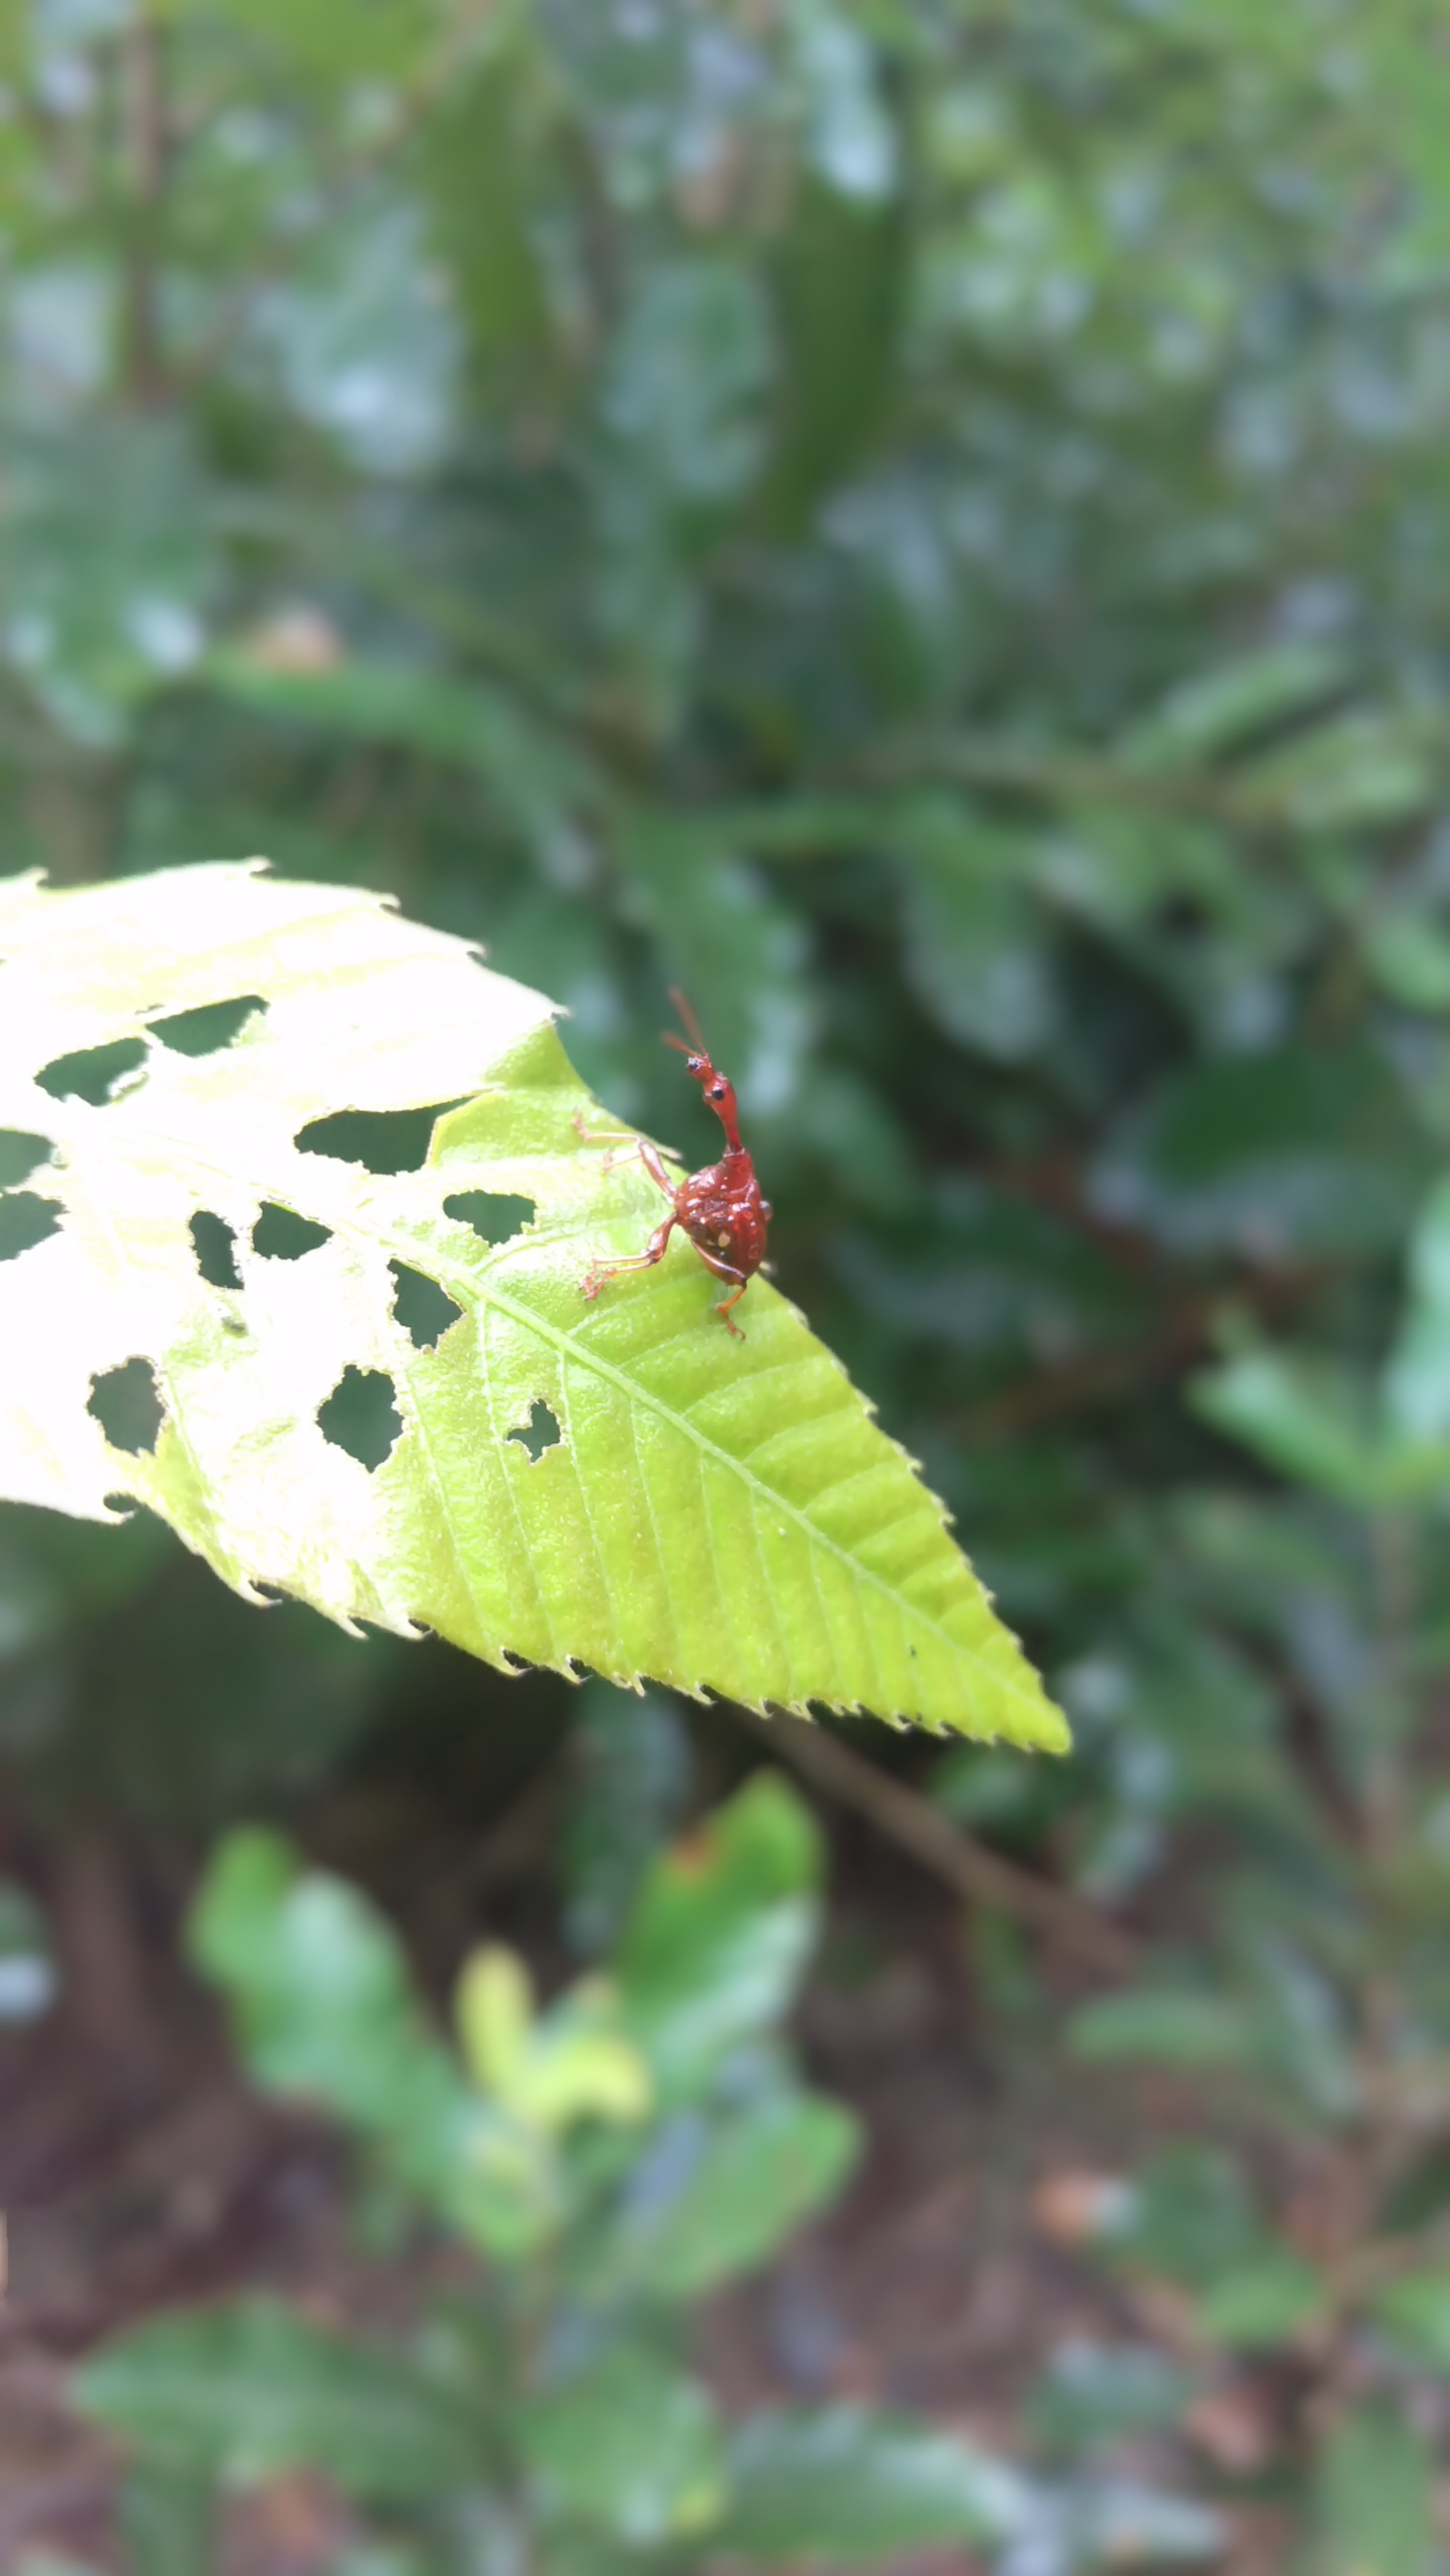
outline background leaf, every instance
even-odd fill
[[[1025,2492],[1012,2472],[947,2435],[928,2434],[844,2406],[814,2414],[765,2415],[741,2428],[731,2448],[733,2503],[720,2543],[763,2565],[805,2562],[864,2563],[888,2550],[956,2543],[966,2547],[1009,2539],[1026,2518]]]
[[[700,2090],[722,2057],[760,2034],[790,2005],[817,1930],[821,1848],[815,1824],[782,1780],[762,1773],[704,1826],[677,1841],[656,1861],[625,1930],[617,1966],[626,2013],[666,2101],[690,2098]]]
[[[782,2086],[762,2100],[716,2117],[709,2125],[679,2123],[641,2175],[639,2192],[626,2206],[592,2278],[596,2290],[621,2285],[643,2295],[670,2301],[691,2298],[763,2263],[800,2225],[840,2194],[860,2150],[858,2125],[849,2112],[835,2103]]]
[[[276,2301],[258,2298],[138,2327],[84,2366],[73,2385],[83,2412],[175,2468],[207,2473],[226,2484],[257,2484],[297,2464],[320,2466],[353,2496],[383,2503],[422,2499],[438,2489],[466,2482],[478,2469],[477,2441],[465,2411],[399,2355],[316,2329]]]
[[[1423,2440],[1402,2417],[1372,2405],[1348,2414],[1333,2432],[1323,2451],[1316,2481],[1314,2534],[1308,2562],[1309,2576],[1430,2576],[1435,2554],[1429,2455]]]
[[[404,2170],[426,2186],[447,2180],[469,2120],[468,2097],[458,2070],[421,2015],[397,1939],[367,1900],[340,1880],[318,1872],[303,1875],[280,1837],[244,1830],[224,1841],[201,1887],[188,1931],[194,1962],[229,1996],[243,2050],[256,2080],[270,2090],[318,2105],[391,2148]]]
[[[644,2350],[620,2346],[595,2367],[541,2395],[530,2407],[521,2430],[524,2453],[554,2513],[582,2519],[641,2549],[695,2535],[718,2521],[724,2499],[724,2455],[713,2405],[703,2389]]]

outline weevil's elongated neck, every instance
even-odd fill
[[[713,1097],[713,1084],[705,1091],[709,1104],[719,1117],[724,1128],[728,1152],[733,1156],[744,1153],[739,1131],[737,1102],[733,1085],[718,1075],[713,1079],[723,1085],[722,1097]]]

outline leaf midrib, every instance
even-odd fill
[[[492,1266],[515,1248],[518,1238],[496,1249],[482,1271],[457,1267],[427,1246],[427,1256],[439,1284],[462,1291],[460,1302],[473,1313],[490,1299],[517,1324],[608,1382],[631,1404],[647,1406],[699,1452],[714,1459],[745,1487],[793,1520],[807,1541],[836,1559],[854,1581],[868,1586],[997,1689],[1008,1692],[1040,1721],[1051,1704],[1022,1688],[1014,1674],[1001,1672],[821,1529],[802,1508],[772,1488],[657,1395],[645,1389],[614,1364],[491,1283]],[[230,1191],[240,1182],[262,1200],[271,1199],[371,1250],[382,1250],[415,1267],[422,1247],[380,1225],[371,1230],[329,1209],[326,1216],[279,1188],[274,1177],[258,1182],[237,1165],[215,1165],[197,1152],[194,1144],[154,1128],[146,1132],[194,1171],[220,1181]]]

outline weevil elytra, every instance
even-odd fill
[[[705,1099],[721,1120],[727,1147],[720,1161],[696,1171],[676,1185],[649,1140],[637,1139],[633,1149],[672,1206],[641,1253],[594,1265],[581,1282],[581,1294],[592,1300],[610,1278],[654,1266],[662,1259],[676,1226],[687,1235],[707,1267],[733,1290],[715,1309],[734,1338],[745,1337],[731,1314],[765,1257],[771,1207],[763,1197],[750,1153],[740,1140],[736,1094],[731,1081],[715,1066],[685,995],[673,989],[670,996],[686,1034],[665,1031],[665,1042],[686,1056],[686,1073],[699,1082]]]

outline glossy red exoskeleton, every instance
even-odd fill
[[[687,1073],[700,1083],[705,1099],[723,1123],[727,1149],[720,1161],[695,1172],[676,1185],[653,1144],[642,1138],[634,1146],[650,1175],[671,1202],[671,1210],[640,1253],[593,1266],[581,1283],[582,1295],[592,1300],[610,1277],[655,1266],[661,1260],[677,1225],[688,1236],[708,1268],[734,1291],[714,1309],[734,1337],[744,1337],[731,1312],[765,1258],[770,1207],[762,1195],[750,1153],[741,1142],[735,1088],[713,1062],[686,997],[674,989],[670,995],[687,1035],[666,1031],[664,1041],[685,1055]]]

